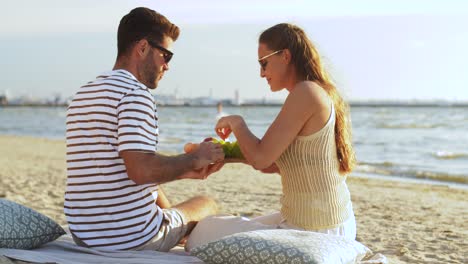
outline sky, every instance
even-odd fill
[[[275,1],[154,1],[94,1],[16,0],[2,3],[2,15],[0,19],[0,74],[2,82],[0,94],[6,91],[9,96],[49,97],[58,94],[65,97],[73,95],[79,87],[113,66],[116,55],[116,32],[120,19],[134,7],[146,6],[160,12],[181,28],[181,34],[174,46],[175,55],[170,64],[170,69],[155,92],[163,94],[176,94],[182,97],[212,96],[216,98],[232,98],[237,89],[242,99],[258,98],[283,99],[287,92],[272,93],[264,79],[260,78],[260,71],[257,59],[257,38],[263,30],[277,23],[288,22],[296,24],[304,29],[321,54],[328,69],[340,90],[346,98],[353,100],[437,100],[468,101],[468,29],[468,1],[458,0],[404,0],[382,1],[375,0],[347,1],[334,0],[326,1],[305,0]]]

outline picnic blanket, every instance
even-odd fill
[[[35,249],[27,250],[0,248],[0,255],[13,259],[18,260],[36,263],[59,263],[80,264],[84,263],[95,264],[105,263],[114,264],[118,263],[127,264],[149,264],[160,263],[164,264],[187,263],[204,263],[199,259],[190,255],[184,251],[182,247],[177,247],[167,253],[147,250],[143,251],[113,251],[99,250],[82,247],[76,245],[69,234],[66,234],[54,241]]]

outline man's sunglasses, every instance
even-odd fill
[[[152,41],[148,40],[148,43],[153,47],[159,49],[162,53],[164,60],[166,64],[169,63],[173,56],[174,55],[173,52],[172,52],[161,46]]]

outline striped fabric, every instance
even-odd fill
[[[66,119],[67,165],[67,182],[64,206],[64,210],[71,232],[89,246],[100,249],[125,250],[140,246],[154,237],[159,230],[162,219],[162,210],[156,206],[157,192],[157,184],[137,185],[128,178],[123,160],[119,155],[120,151],[129,150],[151,152],[155,151],[158,137],[157,114],[153,98],[149,90],[130,73],[124,70],[116,70],[97,77],[97,79],[81,87],[69,106]]]
[[[315,230],[335,228],[342,224],[353,214],[349,191],[345,182],[346,176],[340,175],[335,140],[335,112],[332,104],[331,115],[326,125],[320,131],[308,136],[298,136],[288,148],[284,151],[276,162],[280,170],[282,180],[283,194],[281,200],[281,214],[289,223],[307,230]]]

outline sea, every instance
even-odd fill
[[[399,180],[416,180],[440,183],[450,183],[468,187],[468,107],[432,106],[377,106],[351,106],[351,113],[354,145],[358,162],[359,163],[353,174],[364,177],[381,177]],[[199,142],[208,137],[215,137],[214,127],[217,115],[216,107],[188,107],[158,106],[160,132],[158,150],[170,153],[181,153],[186,142]],[[65,127],[66,107],[0,107],[0,134],[11,135],[20,135],[65,140]],[[223,110],[226,114],[234,114],[243,116],[251,130],[257,137],[261,138],[280,110],[280,106],[247,106],[231,107],[225,106]]]

